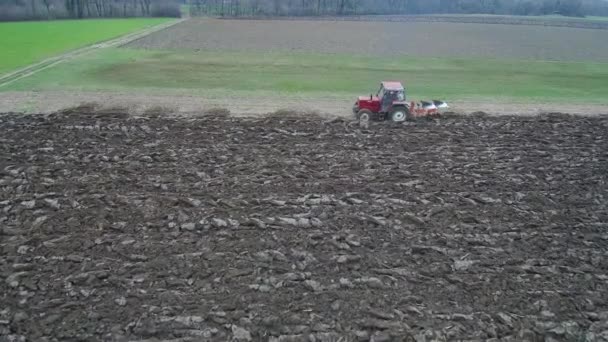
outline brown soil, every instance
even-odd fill
[[[360,16],[352,16],[296,17],[271,17],[243,18],[241,17],[229,19],[242,19],[247,20],[251,19],[264,20],[304,20],[327,21],[365,21],[388,22],[414,22],[435,23],[439,22],[458,23],[493,24],[510,25],[525,25],[536,26],[559,27],[581,28],[590,29],[608,29],[608,21],[598,20],[593,20],[585,18],[543,18],[519,16],[477,15],[364,15]]]
[[[322,21],[238,20],[191,19],[168,29],[160,31],[128,44],[127,47],[152,49],[225,50],[252,51],[297,51],[321,53],[352,53],[363,55],[394,56],[398,55],[431,56],[485,57],[507,59],[525,59],[605,62],[608,58],[608,45],[597,43],[605,40],[606,31],[570,28],[517,25],[469,24],[414,22]]]
[[[402,124],[372,123],[368,130],[347,121],[297,117],[233,118],[220,112],[196,118],[131,117],[116,109],[97,114],[88,107],[52,115],[0,115],[0,325],[0,339],[10,341],[134,340],[209,341],[416,341],[502,338],[511,341],[608,341],[607,233],[608,217],[608,117],[575,117],[555,114],[532,117],[491,117],[480,115]]]

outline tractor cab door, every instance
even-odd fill
[[[403,95],[403,93],[399,91],[395,90],[385,90],[385,93],[383,97],[381,102],[382,106],[382,112],[388,112],[391,108],[394,103],[402,101]]]
[[[382,84],[377,94],[377,96],[380,102],[380,112],[387,113],[391,108],[394,102],[401,102],[405,101],[405,94],[404,90],[390,89],[385,89]]]
[[[392,92],[385,89],[384,89],[382,85],[379,90],[377,95],[380,102],[380,112],[388,112],[388,111],[394,100],[393,101],[393,96]]]

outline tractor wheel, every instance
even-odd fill
[[[402,122],[406,121],[409,115],[409,111],[404,107],[398,107],[391,110],[390,115],[390,119],[394,122]]]
[[[357,117],[359,121],[370,121],[372,113],[371,111],[366,109],[362,109],[357,113]]]

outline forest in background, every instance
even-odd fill
[[[149,17],[181,17],[179,0],[0,0],[0,21],[36,20],[61,19],[104,18]]]
[[[189,15],[204,15],[237,17],[248,16],[309,16],[400,14],[406,15],[427,14],[486,14],[509,15],[561,15],[573,17],[583,17],[587,15],[608,16],[608,0],[603,0],[0,0],[0,21],[95,18],[138,17],[181,17],[180,5],[189,9]]]
[[[604,0],[190,0],[190,14],[195,15],[248,16],[270,15],[277,16],[351,15],[384,14],[478,14],[527,15],[560,15],[576,17],[582,17],[586,15],[593,15],[597,16],[608,15],[608,2]]]

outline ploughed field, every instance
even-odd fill
[[[155,33],[126,45],[134,48],[207,51],[211,50],[305,52],[332,53],[346,53],[359,55],[388,56],[406,55],[428,57],[482,57],[486,58],[605,62],[608,58],[608,46],[599,43],[605,40],[606,31],[601,29],[584,29],[580,28],[470,23],[433,22],[336,21],[300,20],[295,21],[271,20],[225,20],[191,19],[185,22]]]
[[[481,339],[498,337],[527,342],[543,336],[561,340],[608,340],[607,188],[608,148],[608,118],[553,115],[534,117],[457,117],[396,125],[374,122],[367,130],[347,121],[281,117],[246,119],[217,116],[190,118],[129,117],[121,114],[68,112],[46,116],[5,115],[0,117],[0,231],[0,340],[137,340],[141,339],[295,341],[375,340]]]

